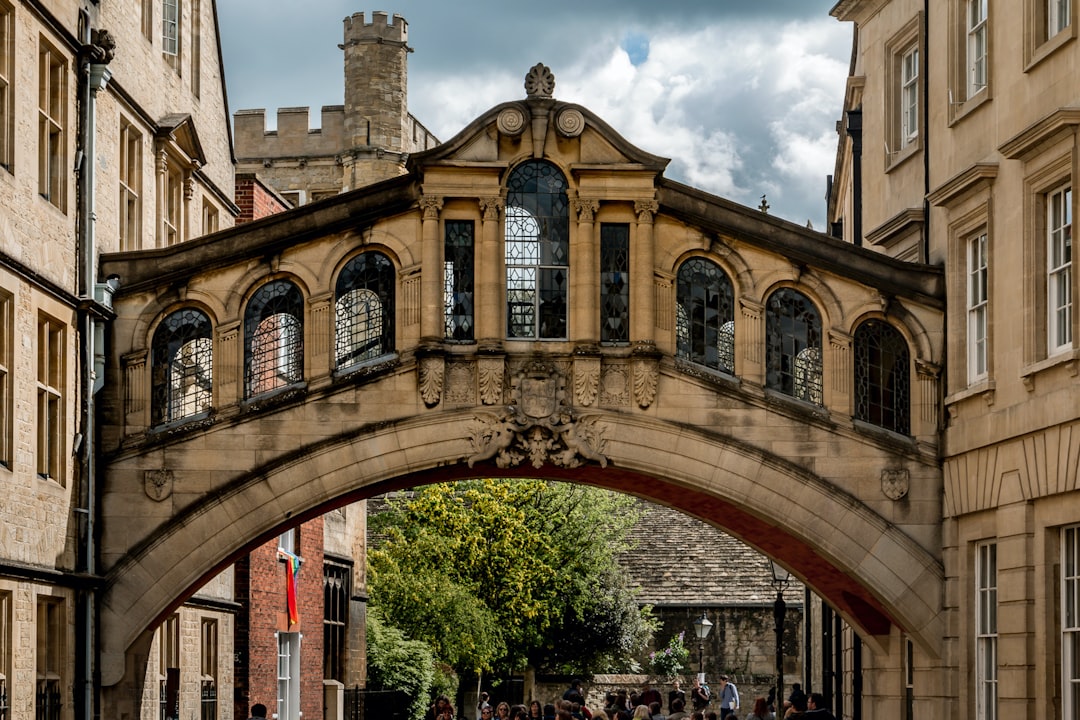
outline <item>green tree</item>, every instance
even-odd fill
[[[390,501],[389,510],[373,519],[373,529],[385,538],[380,547],[369,552],[371,601],[395,627],[408,628],[410,638],[426,641],[438,659],[461,672],[512,671],[531,664],[541,669],[580,673],[624,669],[648,642],[653,628],[650,611],[638,609],[631,590],[616,572],[616,555],[627,547],[628,534],[639,514],[633,498],[594,488],[535,480],[484,479],[429,486],[404,499]]]
[[[378,611],[368,613],[367,622],[368,688],[375,690],[401,690],[408,694],[412,701],[408,710],[410,719],[418,720],[423,717],[435,678],[436,668],[431,649],[423,641],[407,639],[401,631],[385,623]]]

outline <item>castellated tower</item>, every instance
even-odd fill
[[[253,173],[295,206],[402,174],[408,154],[435,146],[439,141],[407,111],[407,86],[408,24],[401,15],[375,11],[367,23],[363,12],[344,18],[344,42],[339,46],[344,52],[344,106],[322,106],[320,129],[309,128],[309,107],[277,109],[277,130],[266,131],[264,110],[238,110],[233,117],[238,173]]]

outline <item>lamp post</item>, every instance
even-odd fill
[[[704,610],[702,616],[694,622],[694,627],[695,633],[699,641],[699,681],[704,681],[703,658],[703,654],[704,642],[711,631],[713,624],[707,617]]]
[[[774,616],[776,645],[775,650],[776,655],[775,660],[777,677],[776,684],[776,698],[777,708],[781,707],[784,699],[784,686],[783,665],[784,661],[783,648],[783,637],[786,612],[786,604],[783,597],[783,588],[790,579],[790,573],[784,568],[774,561],[770,560],[770,566],[773,584],[777,587],[777,594],[774,603]]]

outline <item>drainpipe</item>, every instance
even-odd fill
[[[95,690],[99,683],[99,669],[96,656],[96,531],[96,434],[94,396],[103,384],[105,321],[111,317],[111,296],[116,282],[103,285],[97,283],[95,142],[96,138],[96,104],[98,93],[105,89],[111,77],[108,66],[115,43],[106,31],[90,31],[89,41],[80,49],[80,116],[81,146],[76,165],[79,203],[78,228],[81,273],[79,313],[80,317],[82,407],[81,435],[76,438],[75,448],[81,455],[80,507],[75,510],[84,515],[81,543],[82,555],[77,569],[88,579],[77,594],[77,683],[82,689],[77,705],[82,719],[90,720],[98,715]]]
[[[862,197],[863,193],[862,182],[862,112],[861,108],[846,111],[846,130],[852,141],[852,186],[853,198],[852,237],[855,245],[862,246],[863,242],[862,231]]]
[[[928,198],[930,191],[930,170],[929,91],[929,55],[930,51],[929,36],[929,0],[924,0],[922,25],[921,60],[922,66],[919,70],[922,80],[922,118],[923,126],[922,145],[924,180],[923,223],[923,253],[922,262],[930,263],[930,202]]]

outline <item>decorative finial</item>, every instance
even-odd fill
[[[554,75],[548,67],[541,63],[538,63],[530,69],[526,76],[524,85],[528,98],[552,98],[555,84]]]
[[[766,195],[763,194],[761,197],[761,202],[758,207],[759,211],[763,213],[767,213],[770,208],[769,204],[768,204],[766,199]]]

